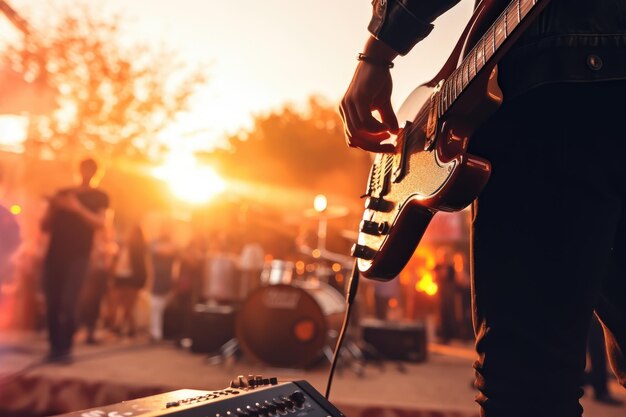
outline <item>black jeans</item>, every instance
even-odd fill
[[[46,300],[48,333],[51,354],[56,355],[67,354],[71,352],[74,334],[76,330],[78,310],[78,302],[87,271],[88,259],[69,259],[62,261],[48,262],[44,265],[43,282],[43,288]]]
[[[605,327],[613,368],[620,373],[622,386],[626,381],[624,354],[626,350],[626,165],[626,114],[624,110],[626,81],[589,84],[562,83],[539,87],[505,104],[491,120],[477,132],[470,145],[470,152],[487,158],[493,165],[492,177],[475,206],[473,249],[474,258],[473,309],[478,359],[475,365],[482,415],[488,417],[542,416],[559,417],[581,416],[581,380],[584,373],[587,333],[594,309]]]

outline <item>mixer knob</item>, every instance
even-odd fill
[[[259,409],[256,407],[248,406],[247,405],[246,410],[250,417],[258,417],[260,413],[259,414]]]
[[[385,222],[380,223],[372,221],[366,220],[362,220],[360,227],[360,231],[364,233],[377,236],[387,234],[389,230],[389,225]]]
[[[268,411],[267,407],[258,403],[255,404],[255,405],[259,415],[267,415],[268,413]]]
[[[246,411],[242,410],[241,408],[237,408],[236,413],[237,417],[250,417],[250,414]]]
[[[291,399],[287,398],[289,397],[281,396],[281,400],[282,400],[286,407],[290,409],[294,407],[294,403]]]
[[[281,400],[283,399],[276,399],[276,397],[273,401],[273,402],[278,410],[282,412],[286,410],[287,406],[284,401]]]
[[[275,414],[278,408],[275,404],[267,401],[265,401],[265,407],[268,411],[271,414]]]
[[[364,245],[357,244],[353,244],[351,252],[352,256],[358,258],[366,260],[372,260],[376,254],[376,250],[375,250]]]
[[[305,395],[300,391],[296,391],[290,395],[289,398],[295,403],[297,407],[301,407],[304,403],[306,399]]]

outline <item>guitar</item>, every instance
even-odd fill
[[[352,255],[358,259],[359,270],[365,277],[380,280],[391,280],[399,274],[413,254],[434,215],[439,211],[453,212],[461,210],[471,204],[485,186],[490,176],[491,166],[487,160],[467,153],[469,139],[476,129],[495,112],[504,98],[497,82],[497,63],[523,31],[547,4],[549,0],[513,0],[507,4],[497,0],[483,0],[478,5],[447,62],[433,80],[416,88],[398,111],[398,120],[407,122],[398,134],[396,152],[376,155],[370,171],[366,194],[365,208],[357,242],[352,248]]]

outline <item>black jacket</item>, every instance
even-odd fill
[[[504,91],[509,97],[541,84],[560,81],[585,81],[626,79],[626,0],[552,0],[548,6],[509,52],[500,65],[500,82]],[[432,21],[456,4],[461,0],[373,0],[373,16],[368,28],[372,34],[402,55],[408,53],[414,45],[427,36],[433,28]],[[504,5],[510,0],[503,0]]]

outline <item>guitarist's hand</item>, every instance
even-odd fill
[[[385,140],[399,132],[397,119],[391,105],[392,81],[389,69],[384,66],[363,61],[360,61],[350,84],[341,102],[339,110],[344,124],[344,128],[347,144],[352,147],[356,147],[373,152],[394,152],[395,144]],[[375,38],[370,38],[364,50],[366,56],[382,61],[392,62],[397,53]],[[377,120],[371,113],[376,110],[380,114],[381,121]]]

